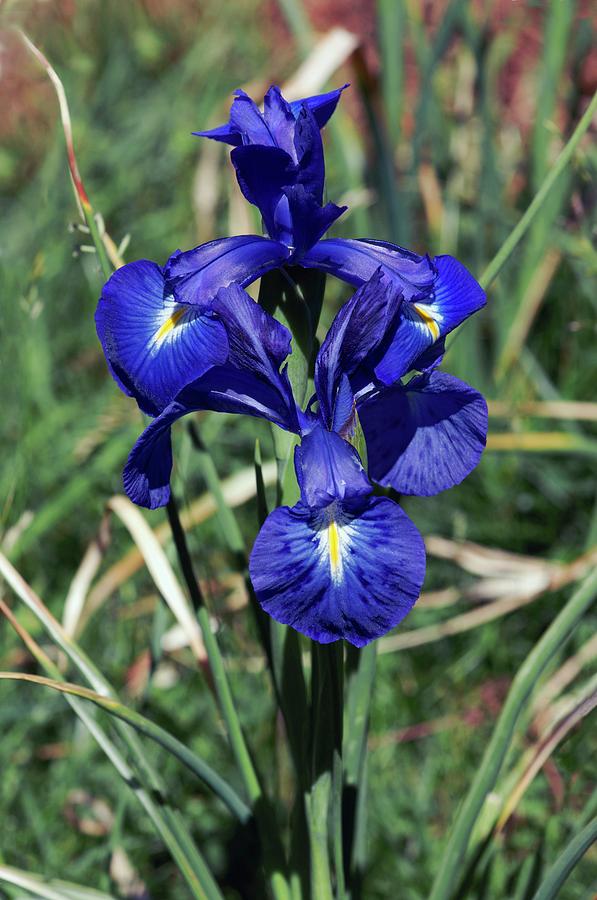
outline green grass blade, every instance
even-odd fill
[[[392,148],[396,149],[400,137],[404,98],[405,79],[404,74],[404,38],[406,18],[403,0],[378,0],[377,7],[379,40],[382,59],[381,74],[383,100],[388,132]]]
[[[479,280],[483,288],[487,289],[498,275],[526,233],[545,202],[553,187],[571,161],[581,139],[590,126],[597,109],[597,92],[596,92],[572,135],[558,157],[554,165],[545,178],[533,200],[515,227],[482,274]]]
[[[555,110],[558,95],[565,80],[565,65],[570,46],[570,33],[576,10],[576,3],[572,0],[565,3],[551,3],[546,6],[546,19],[543,34],[543,43],[540,76],[538,80],[538,95],[536,104],[531,146],[532,177],[536,188],[545,177],[548,167],[548,158],[551,136],[549,126]]]
[[[574,867],[586,852],[597,840],[597,817],[594,817],[580,833],[576,834],[549,870],[545,878],[534,895],[533,900],[553,900],[560,895],[560,889]]]
[[[0,672],[0,679],[7,679],[27,681],[42,685],[54,690],[90,701],[105,711],[127,723],[141,733],[149,737],[169,752],[198,777],[216,794],[233,814],[242,822],[246,822],[251,816],[251,811],[235,792],[210,766],[167,731],[140,714],[114,699],[105,697],[81,686],[27,674]]]
[[[202,856],[194,844],[181,815],[166,801],[167,793],[165,785],[147,757],[137,736],[131,728],[123,723],[116,723],[121,737],[129,749],[137,771],[133,773],[97,725],[80,707],[77,712],[127,783],[131,786],[173,857],[195,898],[211,900],[221,900],[221,894]],[[0,573],[17,595],[40,622],[49,635],[64,652],[88,682],[100,695],[117,699],[115,691],[87,656],[67,634],[40,599],[9,562],[0,552]],[[137,780],[142,784],[142,790],[136,787]]]
[[[429,900],[447,900],[451,897],[464,861],[472,831],[487,795],[494,787],[513,735],[516,724],[537,680],[553,656],[571,634],[584,613],[589,608],[597,593],[597,571],[593,571],[583,582],[532,650],[518,671],[474,781],[452,827],[449,840]]]

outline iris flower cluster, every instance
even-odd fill
[[[228,124],[197,134],[232,145],[231,158],[243,196],[261,212],[265,236],[243,235],[211,241],[187,252],[175,251],[164,267],[144,259],[118,269],[104,286],[96,314],[97,331],[113,378],[152,420],[133,447],[124,471],[124,490],[135,503],[153,509],[169,502],[172,459],[170,428],[177,419],[200,409],[259,416],[300,437],[294,460],[300,498],[296,506],[276,508],[264,522],[250,556],[250,574],[259,603],[273,618],[324,644],[343,638],[359,648],[385,633],[403,619],[418,598],[425,574],[425,549],[418,530],[394,500],[380,494],[379,486],[407,495],[434,495],[461,482],[478,463],[486,442],[487,410],[483,396],[457,378],[439,371],[446,335],[485,303],[484,292],[466,268],[452,256],[423,256],[378,240],[323,239],[323,235],[345,209],[324,201],[324,162],[321,131],[338,103],[342,89],[289,104],[275,85],[267,91],[262,111],[243,91],[236,91]],[[289,267],[323,270],[357,288],[336,316],[316,356],[313,395],[304,409],[296,401],[288,375],[291,333],[243,290],[269,271]]]

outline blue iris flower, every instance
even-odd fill
[[[323,270],[357,287],[367,283],[380,266],[404,299],[400,324],[375,373],[386,384],[394,383],[407,362],[426,349],[441,350],[443,337],[486,303],[484,292],[466,268],[450,255],[432,259],[377,240],[321,239],[323,233],[342,210],[332,204],[322,205],[324,166],[320,129],[332,113],[343,89],[288,105],[277,88],[269,88],[262,113],[248,96],[239,93],[233,103],[229,124],[204,134],[233,144],[232,156],[244,195],[259,206],[268,236],[244,235],[210,241],[188,252],[175,251],[164,268],[146,259],[128,264],[111,277],[103,289],[96,316],[98,333],[111,370],[121,388],[135,398],[144,412],[157,416],[185,387],[226,356],[226,337],[222,325],[212,314],[217,291],[235,282],[244,288],[269,271],[289,265]]]
[[[418,598],[425,571],[424,542],[413,523],[391,498],[374,496],[371,480],[405,493],[435,494],[460,482],[477,464],[485,446],[488,410],[482,396],[458,379],[435,371],[441,355],[425,352],[406,361],[391,385],[380,381],[375,371],[384,365],[403,320],[404,296],[381,267],[338,313],[317,356],[315,367],[315,396],[300,418],[302,440],[295,453],[295,467],[301,495],[297,506],[276,508],[268,517],[257,538],[250,560],[250,574],[260,603],[271,616],[324,644],[343,638],[359,648],[388,631],[402,620]],[[369,478],[354,446],[350,443],[361,426],[366,438]]]
[[[249,562],[258,601],[271,616],[324,643],[343,638],[360,647],[384,633],[406,616],[419,594],[425,567],[424,543],[416,528],[394,501],[374,495],[373,482],[407,494],[431,495],[457,484],[476,466],[485,445],[487,414],[484,398],[466,384],[438,370],[446,335],[485,303],[485,294],[469,272],[455,258],[421,256],[394,245],[372,240],[321,239],[324,232],[343,210],[331,204],[323,205],[324,167],[320,130],[334,110],[342,90],[288,104],[277,87],[269,89],[262,112],[243,92],[237,92],[228,124],[202,135],[234,145],[231,156],[244,197],[260,208],[267,236],[245,235],[210,242],[185,253],[177,251],[163,267],[144,259],[116,270],[103,289],[96,315],[97,330],[113,377],[153,420],[134,445],[123,473],[126,492],[134,502],[152,509],[169,502],[172,459],[170,429],[177,418],[200,409],[257,415],[300,437],[294,460],[301,498],[295,508],[281,507],[269,515],[257,539]],[[291,350],[291,334],[242,289],[268,271],[289,265],[324,270],[358,288],[336,317],[315,361],[315,393],[305,410],[297,407],[284,362]],[[361,433],[366,444],[368,473],[354,445]]]
[[[138,504],[153,508],[168,502],[172,459],[170,428],[177,419],[196,410],[235,412],[261,417],[302,437],[294,458],[301,499],[294,508],[280,507],[269,515],[257,539],[250,560],[250,572],[259,602],[272,617],[323,643],[343,638],[360,647],[389,630],[407,614],[418,596],[425,572],[425,549],[418,530],[394,501],[373,495],[373,481],[394,487],[404,493],[433,494],[457,484],[477,465],[485,444],[488,411],[481,395],[457,379],[435,370],[441,355],[426,352],[409,359],[390,385],[377,377],[403,321],[404,294],[381,267],[339,311],[321,347],[315,363],[315,393],[304,411],[296,406],[284,363],[291,347],[291,334],[235,284],[220,289],[212,304],[209,322],[216,335],[220,327],[225,338],[225,356],[185,387],[152,421],[134,446],[123,474],[126,493]],[[361,426],[367,442],[369,478],[352,441]]]

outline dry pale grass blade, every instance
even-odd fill
[[[528,432],[494,433],[488,435],[486,450],[491,451],[555,452],[584,452],[595,453],[597,449],[595,442],[579,435],[563,432],[553,431],[551,432]]]
[[[54,88],[58,100],[60,115],[66,146],[69,170],[79,213],[89,228],[98,257],[99,263],[105,278],[109,277],[112,267],[107,256],[117,257],[114,264],[117,268],[124,263],[118,258],[115,246],[106,233],[102,217],[95,213],[86,191],[79,171],[74,148],[71,119],[66,95],[61,79],[42,51],[36,46],[32,42],[22,30],[17,29],[25,45],[44,69]]]
[[[144,882],[135,868],[123,847],[118,846],[113,849],[110,860],[109,869],[110,878],[114,883],[122,897],[127,898],[148,898],[149,894]]]
[[[125,496],[115,496],[108,501],[107,508],[116,514],[126,527],[138,548],[159,592],[163,597],[177,621],[184,630],[188,638],[189,644],[198,662],[204,663],[207,658],[201,632],[195,615],[177,579],[161,545],[139,509]]]
[[[550,248],[543,257],[522,297],[496,365],[495,374],[497,382],[501,380],[515,363],[526,340],[551,282],[556,273],[562,258],[562,252],[556,248]]]
[[[469,543],[462,544],[433,536],[426,541],[429,553],[445,559],[452,559],[468,571],[480,573],[490,573],[490,577],[481,579],[464,592],[464,596],[485,599],[499,597],[440,623],[400,633],[380,639],[377,652],[384,653],[407,649],[429,643],[476,628],[529,604],[547,591],[553,591],[582,578],[595,567],[597,560],[597,548],[581,556],[571,563],[563,564],[523,557]]]
[[[436,237],[440,234],[445,214],[440,183],[434,166],[429,162],[426,161],[421,163],[418,169],[418,183],[427,222],[430,233]]]
[[[511,419],[519,416],[597,422],[597,403],[566,401],[531,401],[518,404],[499,401],[488,401],[488,411],[490,417]]]
[[[203,140],[200,145],[199,156],[194,176],[191,196],[195,219],[198,243],[204,243],[216,237],[216,217],[221,188],[221,180],[220,176],[221,168],[222,148],[215,141]]]
[[[84,210],[91,211],[91,205],[83,184],[78,167],[74,149],[72,126],[68,104],[62,81],[46,57],[31,41],[24,32],[20,31],[20,36],[29,50],[45,70],[55,90],[59,105],[60,115],[67,151],[69,169],[73,185],[76,200],[82,219],[85,219]]]
[[[418,607],[430,608],[445,608],[453,605],[461,600],[463,596],[462,592],[454,587],[450,587],[441,590],[425,592],[422,593],[418,601]]]
[[[530,784],[561,742],[577,724],[594,710],[597,705],[597,678],[592,678],[577,695],[573,703],[551,728],[548,733],[541,737],[527,752],[523,758],[523,771],[503,804],[495,829],[497,833],[502,831]]]
[[[109,520],[109,511],[102,518],[98,533],[89,545],[71,582],[64,606],[62,623],[66,633],[71,637],[75,636],[80,618],[90,586],[98,571],[110,541]]]
[[[106,683],[101,679],[91,660],[73,642],[36,593],[2,553],[0,553],[0,574],[28,609],[32,611],[58,645],[66,652],[82,674],[94,687],[100,694],[108,695],[110,691]]]
[[[550,574],[560,569],[560,564],[546,561],[535,557],[512,553],[498,548],[488,547],[472,542],[456,541],[434,535],[428,535],[425,540],[427,552],[432,556],[453,562],[466,571],[481,576],[497,576],[508,574],[520,575],[538,568],[547,570]]]
[[[89,619],[118,588],[143,567],[143,557],[139,549],[133,548],[108,570],[89,592],[79,623],[77,634],[80,634]],[[234,508],[243,504],[255,496],[256,490],[254,469],[250,466],[222,481],[222,489],[225,502],[229,507]],[[217,502],[211,493],[205,493],[181,512],[181,524],[186,531],[204,522],[217,512]],[[264,464],[262,468],[265,486],[274,485],[277,475],[276,463],[271,461]],[[155,539],[162,545],[171,538],[170,526],[165,522],[154,530]]]
[[[282,88],[284,96],[290,101],[318,93],[338,69],[348,61],[359,45],[359,37],[343,28],[337,27],[328,32],[313,48],[305,60]]]
[[[3,553],[9,554],[22,535],[32,523],[35,517],[31,510],[25,510],[14,525],[7,529],[3,535],[0,543],[0,547]]]
[[[95,889],[55,879],[48,879],[43,876],[24,871],[11,866],[0,865],[0,881],[26,890],[30,896],[44,900],[115,900],[114,895],[101,892]]]
[[[554,702],[581,672],[585,666],[593,664],[597,656],[597,634],[590,639],[572,656],[548,679],[535,696],[531,707],[535,717],[533,723],[534,729],[539,733],[545,730],[547,718]]]

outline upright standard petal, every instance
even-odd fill
[[[231,158],[240,188],[245,198],[259,209],[269,237],[288,246],[293,245],[292,230],[292,222],[289,212],[287,199],[285,200],[286,216],[283,215],[280,204],[284,197],[284,189],[296,179],[296,166],[287,152],[276,147],[252,146],[241,146],[232,151]]]
[[[270,133],[273,137],[277,146],[286,151],[296,164],[297,159],[294,138],[296,119],[290,104],[284,98],[278,86],[272,85],[268,90],[264,98],[264,108],[263,117]]]
[[[288,329],[269,314],[243,290],[236,284],[231,284],[228,288],[220,288],[212,305],[213,311],[224,324],[229,346],[228,365],[261,378],[284,394],[290,391],[286,377],[281,374],[280,367],[291,351],[291,335]]]
[[[159,414],[185,385],[199,377],[212,366],[225,362],[228,354],[228,342],[224,328],[209,311],[178,304],[171,295],[166,294],[162,268],[149,260],[140,260],[126,265],[114,272],[103,288],[96,312],[97,332],[112,373],[125,392],[135,397],[143,411],[151,415]]]
[[[366,438],[369,474],[375,482],[395,488],[399,493],[430,496],[459,484],[478,464],[486,443],[487,423],[487,406],[483,397],[465,383],[448,374],[433,371],[413,378],[406,387],[396,385],[359,407],[359,417]]]
[[[340,207],[333,203],[328,203],[322,207],[314,196],[307,190],[303,184],[298,183],[285,189],[284,193],[288,204],[289,218],[292,223],[292,235],[293,261],[298,265],[302,266],[302,255],[317,242],[333,223],[346,211],[347,207]]]
[[[453,257],[441,256],[432,259],[411,252],[392,244],[376,241],[330,239],[319,242],[300,258],[300,266],[321,268],[352,284],[359,285],[368,280],[380,265],[402,291],[405,301],[393,339],[389,342],[386,352],[376,365],[375,374],[385,384],[392,384],[412,367],[415,360],[485,303],[485,294],[480,286],[464,266]]]
[[[338,435],[317,424],[312,431],[303,437],[301,443],[295,450],[295,467],[302,500],[309,508],[318,508],[330,505],[336,501],[343,502],[371,494],[372,488],[355,449]]]
[[[323,94],[315,95],[299,100],[290,102],[291,109],[297,118],[303,106],[307,106],[314,116],[318,126],[320,129],[324,127],[330,119],[336,108],[342,93],[349,86],[348,83],[339,88]]]
[[[338,503],[323,509],[310,509],[301,503],[293,508],[279,507],[268,516],[255,542],[249,564],[251,578],[258,600],[265,611],[275,619],[324,644],[343,638],[359,648],[381,636],[400,622],[412,608],[419,595],[425,572],[425,553],[423,541],[417,529],[396,503],[386,498],[365,498],[345,505]]]
[[[173,253],[165,268],[166,287],[178,302],[198,306],[207,306],[220,288],[235,282],[245,287],[270,270],[281,266],[289,258],[290,250],[278,242],[254,235],[243,235],[209,242],[190,251]]]
[[[297,161],[297,182],[303,185],[307,193],[311,195],[318,205],[322,205],[325,176],[325,167],[322,138],[315,117],[308,107],[304,106],[299,114],[295,124],[294,135],[295,156]]]
[[[241,90],[236,91],[228,124],[207,130],[192,133],[196,136],[205,137],[235,146],[251,143],[272,146],[276,144],[284,149],[290,149],[284,145],[289,123],[287,117],[286,106],[296,120],[305,105],[312,113],[319,128],[323,128],[335,110],[341,94],[348,84],[339,89],[287,103],[282,96],[279,88],[275,86],[270,87],[264,100],[264,112],[263,116],[254,102]]]
[[[402,305],[402,293],[380,267],[368,282],[356,291],[352,298],[346,302],[335,317],[317,356],[315,367],[315,384],[321,414],[328,427],[334,427],[336,403],[343,375],[352,375],[361,364],[383,344]]]

